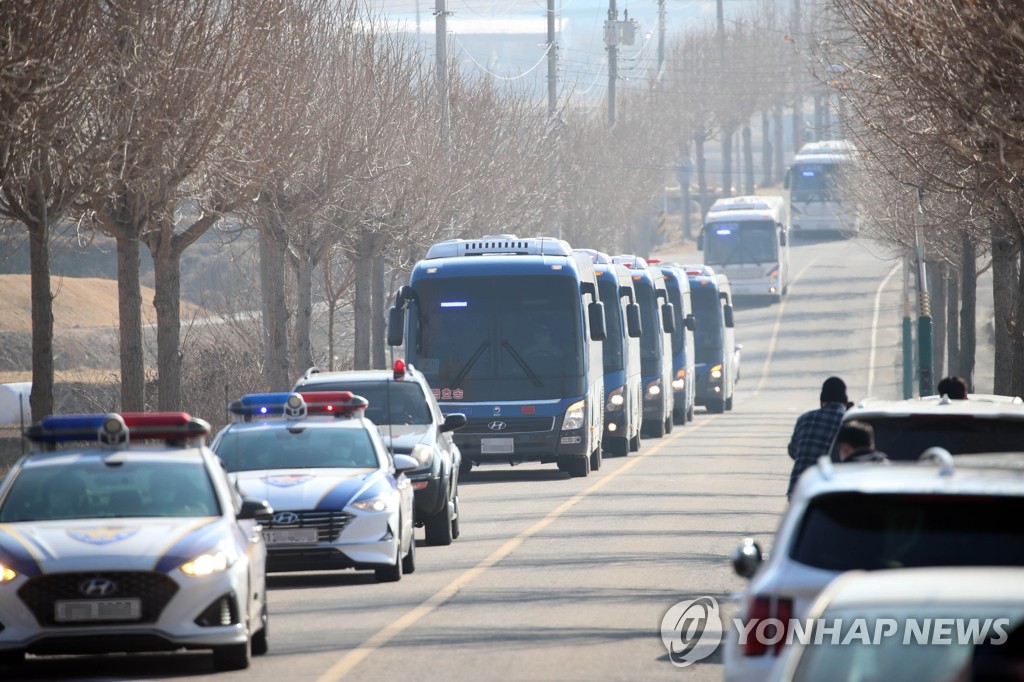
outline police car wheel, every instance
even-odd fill
[[[402,567],[402,573],[407,574],[411,574],[415,572],[415,558],[416,542],[414,537],[410,543],[409,551],[405,557],[403,558],[401,563]]]
[[[10,650],[6,651],[0,651],[0,666],[17,666],[23,664],[25,660],[25,652],[22,650]]]
[[[451,533],[453,540],[458,538],[460,534],[459,497],[456,495],[453,501],[454,507],[454,515],[451,521]]]
[[[268,639],[269,629],[269,618],[266,604],[264,604],[262,610],[260,619],[261,621],[261,628],[253,635],[251,645],[251,652],[253,656],[260,656],[268,653],[269,647]]]
[[[402,575],[401,565],[401,561],[396,560],[396,563],[393,565],[376,568],[374,572],[377,582],[396,582],[400,580]]]
[[[449,507],[446,502],[442,507],[441,511],[434,515],[426,518],[424,526],[425,530],[426,541],[428,546],[445,546],[450,545],[453,539],[452,526],[452,521],[449,517]]]
[[[251,661],[251,657],[250,642],[245,643],[216,647],[213,651],[213,656],[214,668],[218,671],[226,671],[247,669]]]

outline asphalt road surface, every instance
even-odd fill
[[[791,465],[785,450],[793,422],[800,412],[816,407],[821,381],[832,373],[846,380],[852,400],[868,395],[901,398],[900,337],[902,272],[881,248],[862,241],[798,242],[791,248],[791,294],[781,305],[737,307],[737,341],[743,344],[741,376],[732,412],[712,416],[699,409],[695,421],[660,440],[647,439],[639,453],[610,460],[585,479],[569,479],[548,464],[477,468],[461,488],[462,536],[449,547],[419,547],[416,572],[393,584],[376,584],[371,575],[351,572],[270,576],[270,653],[244,672],[215,674],[206,652],[29,660],[19,672],[0,671],[2,679],[161,679],[336,682],[342,680],[439,681],[466,680],[721,680],[720,651],[687,668],[673,666],[660,636],[661,618],[678,601],[706,595],[716,598],[729,619],[744,581],[733,573],[727,557],[745,535],[759,538],[767,548],[779,520]]]

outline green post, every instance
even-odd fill
[[[909,399],[913,397],[914,362],[913,353],[912,322],[909,314],[903,317],[903,395],[904,399]]]
[[[918,322],[919,333],[918,342],[919,364],[919,391],[921,396],[934,395],[933,371],[932,330],[932,319],[930,314],[921,314]]]

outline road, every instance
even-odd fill
[[[341,680],[631,680],[721,680],[720,652],[684,670],[671,665],[658,632],[663,615],[677,601],[705,595],[719,599],[727,618],[735,607],[733,596],[745,583],[732,572],[727,557],[744,536],[755,536],[768,546],[782,511],[791,462],[785,453],[792,424],[798,413],[816,406],[821,380],[834,373],[846,379],[853,400],[868,395],[900,397],[901,273],[879,248],[860,241],[794,244],[790,295],[782,304],[737,309],[737,341],[743,344],[741,377],[732,412],[714,416],[698,412],[695,422],[660,440],[646,440],[640,453],[606,461],[603,469],[584,479],[569,479],[550,466],[491,467],[476,470],[461,487],[462,537],[449,547],[418,549],[416,573],[394,584],[375,584],[371,576],[349,572],[271,576],[271,654],[256,660],[248,671],[215,675],[206,653],[29,660],[22,671],[27,679],[160,679],[335,682]]]

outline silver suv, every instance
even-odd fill
[[[461,454],[450,433],[466,424],[466,416],[460,413],[443,415],[429,385],[421,373],[398,359],[393,370],[380,370],[325,372],[312,368],[299,380],[293,390],[297,392],[320,391],[350,391],[367,399],[369,404],[364,416],[376,425],[385,443],[393,454],[408,454],[418,461],[422,467],[406,474],[413,484],[415,501],[415,525],[424,527],[427,545],[448,545],[460,535],[458,487]]]

